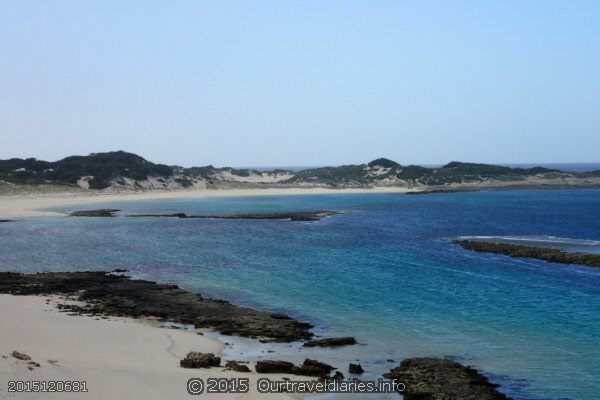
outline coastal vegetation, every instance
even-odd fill
[[[443,190],[450,187],[454,190],[459,186],[485,185],[490,186],[525,185],[532,187],[600,187],[600,171],[578,173],[540,167],[528,168],[515,168],[504,166],[454,161],[440,167],[430,168],[414,165],[404,165],[383,157],[364,164],[311,168],[295,172],[290,170],[278,169],[261,171],[254,169],[218,168],[211,165],[187,168],[154,163],[132,153],[117,151],[102,153],[94,153],[87,156],[71,156],[55,162],[43,161],[32,158],[0,160],[0,185],[55,185],[91,189],[121,188],[138,190],[153,189],[218,188],[243,187],[319,187],[342,188],[383,186]]]
[[[169,177],[173,175],[173,169],[169,166],[152,163],[137,155],[121,151],[102,153],[94,153],[87,156],[71,156],[55,162],[41,161],[33,158],[25,159],[14,158],[7,160],[0,160],[0,180],[17,184],[36,184],[49,183],[63,185],[76,185],[80,179],[86,176],[90,177],[88,183],[90,189],[103,189],[109,187],[113,181],[121,181],[125,178],[129,178],[135,181],[147,179],[148,176]]]

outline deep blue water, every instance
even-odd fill
[[[271,196],[150,201],[103,204],[130,212],[228,213],[328,209],[347,211],[316,223],[256,220],[186,220],[166,218],[33,218],[0,225],[0,269],[30,271],[128,268],[134,275],[181,284],[185,288],[265,309],[282,310],[317,324],[317,333],[330,335],[345,334],[355,335],[363,345],[333,350],[319,350],[318,359],[330,359],[345,370],[344,362],[358,358],[371,374],[382,373],[397,364],[385,360],[426,355],[455,357],[482,370],[516,399],[594,399],[600,392],[600,269],[563,265],[467,251],[444,239],[460,236],[551,236],[574,239],[600,240],[600,191],[588,190],[555,191],[505,191],[413,196],[398,194]],[[301,358],[311,352],[280,345],[275,349]],[[242,339],[231,352],[246,350]],[[260,352],[243,354],[249,357],[260,357]]]

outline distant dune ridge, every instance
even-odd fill
[[[118,151],[102,153],[94,153],[87,156],[71,156],[55,162],[42,161],[33,158],[0,160],[0,186],[49,185],[88,189],[121,189],[144,190],[160,189],[167,190],[212,188],[305,187],[349,188],[394,187],[428,190],[434,189],[461,190],[476,188],[509,187],[600,187],[600,171],[584,172],[570,172],[540,167],[528,168],[515,168],[485,164],[452,162],[438,168],[429,168],[412,165],[406,166],[385,158],[380,158],[365,164],[312,168],[295,172],[290,170],[279,169],[260,171],[252,169],[218,168],[211,166],[185,168],[154,163],[132,153]]]

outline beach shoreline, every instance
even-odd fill
[[[95,348],[96,344],[90,344],[88,349],[88,341],[98,340],[105,347],[111,347],[114,339],[123,350],[127,352],[127,343],[120,342],[122,336],[129,337],[136,337],[137,331],[123,325],[110,325],[117,328],[106,328],[109,339],[99,338],[96,334],[96,326],[87,324],[85,328],[79,328],[77,324],[73,325],[69,324],[65,329],[68,333],[61,331],[56,334],[56,329],[62,329],[64,322],[61,322],[63,317],[68,317],[70,322],[74,320],[84,320],[102,324],[104,322],[140,323],[139,319],[122,318],[121,314],[117,317],[106,320],[100,315],[84,316],[69,315],[65,313],[55,313],[58,317],[49,321],[44,325],[33,325],[26,323],[22,323],[20,317],[16,317],[12,314],[0,313],[1,318],[17,326],[16,330],[11,328],[5,336],[0,335],[0,342],[4,344],[0,348],[0,356],[7,356],[0,360],[0,375],[4,374],[12,379],[45,380],[66,380],[73,379],[81,375],[76,375],[79,371],[89,371],[87,364],[90,360],[78,358],[80,353],[93,355],[98,354],[102,361],[104,354]],[[155,337],[154,334],[146,333],[153,338],[145,339],[146,332],[142,336],[138,336],[135,346],[144,347],[143,355],[138,357],[137,353],[127,355],[128,359],[124,363],[126,370],[130,364],[131,369],[137,371],[138,365],[146,357],[161,357],[161,365],[168,365],[164,372],[158,365],[144,372],[132,372],[133,387],[137,387],[145,398],[179,398],[180,388],[186,384],[180,375],[182,370],[178,364],[188,351],[214,352],[218,354],[228,354],[227,350],[223,353],[227,340],[220,339],[209,343],[196,342],[197,336],[215,339],[211,332],[218,332],[210,330],[206,336],[199,335],[181,330],[172,330],[157,328],[158,322],[146,326],[160,332],[160,337]],[[390,191],[388,187],[379,189],[360,189],[350,190],[312,189],[294,190],[290,189],[218,190],[186,191],[169,192],[115,193],[98,192],[82,195],[82,193],[64,193],[16,195],[0,198],[8,202],[12,198],[14,203],[19,203],[16,199],[24,197],[32,201],[32,197],[39,197],[46,208],[49,201],[57,207],[73,204],[73,210],[87,208],[81,204],[91,204],[103,202],[129,200],[134,201],[139,200],[189,198],[218,197],[236,196],[283,195],[291,194],[296,195],[329,193],[333,194],[342,193],[396,193],[400,191]],[[51,348],[57,347],[52,342],[58,338],[62,342],[86,343],[81,347],[63,347],[63,358],[77,358],[71,371],[76,371],[74,375],[66,374],[62,376],[56,375],[56,371],[49,368],[55,365],[46,361],[52,359],[45,351],[36,341],[46,343],[50,337]],[[114,354],[115,360],[103,361],[103,367],[94,366],[95,369],[106,369],[106,375],[94,375],[96,370],[90,372],[90,381],[102,386],[102,384],[110,386],[112,391],[118,389],[120,385],[130,384],[120,375],[124,367],[116,362],[126,355]],[[165,338],[164,332],[181,332],[187,335],[181,340],[183,344],[193,341],[194,345],[173,355],[171,344],[166,346],[157,343]],[[20,300],[6,301],[0,297],[0,310],[16,310],[15,313],[26,315],[28,320],[45,320],[38,314],[31,314],[28,310],[22,311],[20,305],[12,306],[16,303],[24,302],[27,307],[33,296],[20,296]],[[27,364],[14,359],[10,354],[15,350],[32,356],[35,361],[40,363],[42,368],[27,369]],[[270,359],[291,361],[297,364],[298,359],[290,359],[288,354],[271,351],[267,351],[274,354],[266,356]],[[227,372],[226,377],[246,376],[214,368],[208,371],[211,377],[221,377],[218,372]],[[313,358],[330,363],[343,369],[348,361],[344,359],[344,363],[334,362],[320,354]],[[21,202],[20,207],[12,208],[18,212],[26,211],[45,213],[34,208],[23,207]],[[148,389],[144,387],[150,381],[150,387],[157,381],[163,382],[160,388]],[[123,398],[136,398],[141,396],[132,389]],[[106,397],[104,391],[96,398],[122,398],[111,393]],[[248,396],[235,398],[264,398],[260,394],[250,394]],[[239,360],[247,360],[234,353],[229,353],[229,357]],[[21,329],[22,324],[28,330],[39,335],[32,338],[31,333],[25,332]],[[65,216],[66,212],[52,212],[48,215],[57,216]],[[43,396],[18,396],[13,398],[39,398]],[[45,301],[41,306],[43,311],[47,313],[52,310],[45,309]],[[37,378],[34,374],[42,372],[46,374]],[[256,379],[260,374],[252,373],[251,378]],[[159,352],[161,356],[152,356],[153,352]],[[172,337],[169,333],[169,343],[173,342]],[[297,380],[297,376],[290,376],[292,380]],[[427,366],[427,370],[438,367]],[[186,392],[182,393],[180,397],[187,396]],[[101,327],[98,331],[103,332],[105,328]],[[274,375],[269,374],[268,378],[274,378]],[[152,393],[146,393],[145,390],[152,390]],[[170,359],[164,352],[171,354]],[[0,392],[6,389],[0,386]],[[218,398],[234,398],[231,397],[213,397]],[[29,341],[21,339],[29,337]],[[112,352],[106,357],[112,357]],[[31,207],[33,202],[26,205]],[[287,398],[287,397],[274,397],[272,398]],[[251,355],[251,360],[256,360]],[[29,343],[35,343],[31,347]],[[203,373],[207,370],[199,370]],[[398,198],[400,196],[389,196]],[[247,352],[244,357],[249,356]],[[48,299],[46,296],[41,299]],[[250,363],[252,371],[254,369]],[[4,381],[9,381],[8,377]],[[153,397],[156,393],[160,394]]]
[[[0,393],[15,399],[37,399],[46,397],[44,393],[7,393],[7,381],[85,381],[89,392],[82,395],[93,400],[109,398],[118,399],[145,398],[149,399],[190,398],[185,388],[188,378],[249,378],[251,391],[246,394],[210,394],[213,399],[303,399],[309,394],[261,394],[256,391],[256,382],[258,378],[305,380],[314,379],[297,375],[242,373],[226,370],[222,367],[206,369],[183,369],[178,364],[189,351],[210,352],[222,356],[227,344],[213,335],[199,335],[193,330],[161,328],[161,321],[145,318],[76,314],[57,308],[59,304],[69,303],[78,304],[73,299],[67,300],[63,295],[22,295],[0,294],[0,320],[9,321],[0,332]],[[132,192],[128,191],[33,191],[29,193],[7,193],[0,195],[0,218],[61,217],[67,213],[42,210],[51,207],[77,206],[116,201],[132,201],[254,196],[372,193],[405,193],[407,189],[389,188],[359,189],[293,188],[278,189],[265,188],[261,189],[242,189],[155,191]],[[31,367],[28,361],[16,359],[12,355],[13,350],[24,354],[41,367]],[[81,398],[82,393],[62,394],[61,398],[70,399]],[[250,370],[254,371],[253,363],[249,363]],[[206,328],[207,333],[215,330]]]
[[[266,196],[358,194],[402,194],[421,195],[501,190],[559,190],[600,189],[600,183],[583,185],[566,181],[555,182],[551,184],[543,184],[537,179],[521,182],[465,183],[457,185],[404,187],[396,186],[388,186],[336,188],[317,186],[308,187],[218,188],[187,189],[117,190],[113,189],[99,190],[50,186],[18,186],[0,191],[0,218],[52,217],[65,216],[67,213],[48,210],[48,208],[86,206],[92,204],[135,201],[214,198]]]
[[[187,382],[190,378],[250,378],[250,392],[246,394],[210,394],[213,399],[300,399],[304,396],[284,394],[261,394],[256,391],[256,380],[264,376],[274,379],[290,378],[296,380],[305,380],[313,378],[279,374],[239,373],[219,367],[194,369],[181,368],[178,363],[190,351],[210,352],[220,355],[226,345],[214,338],[181,329],[161,328],[159,323],[150,319],[123,317],[76,316],[59,310],[57,304],[65,302],[65,298],[57,295],[22,295],[0,294],[0,319],[7,322],[0,331],[0,393],[8,399],[38,399],[47,397],[48,393],[8,393],[8,381],[86,381],[87,393],[60,393],[61,399],[131,399],[135,398],[156,399],[188,399]],[[19,360],[12,355],[13,350],[25,355],[32,360]]]
[[[96,192],[88,191],[40,192],[9,194],[0,195],[0,218],[48,217],[65,216],[65,213],[43,210],[48,208],[70,206],[81,206],[98,203],[122,201],[132,201],[155,200],[230,197],[261,196],[335,194],[397,193],[407,193],[412,189],[393,187],[358,188],[333,189],[314,187],[316,188],[264,188],[230,189],[211,189],[160,191],[159,190],[134,192],[130,191],[100,191]]]

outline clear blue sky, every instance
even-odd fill
[[[135,152],[157,162],[196,165],[270,166],[357,163],[384,156],[406,163],[440,163],[454,160],[488,162],[600,162],[600,1],[251,1],[5,1],[0,2],[0,158],[32,156],[52,160],[68,155],[122,149]]]

